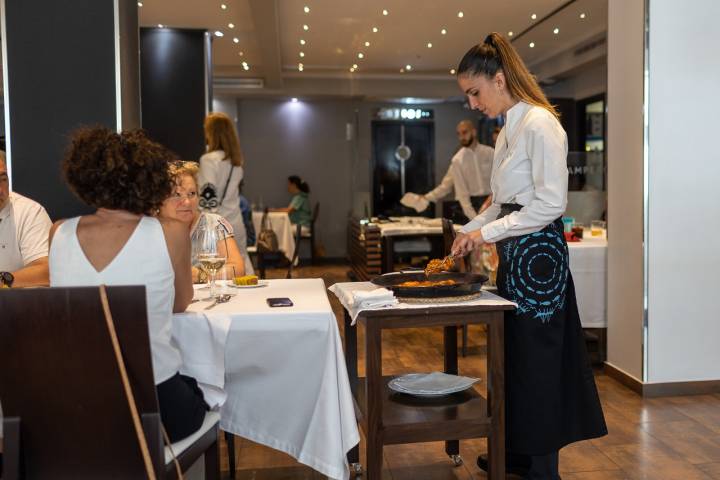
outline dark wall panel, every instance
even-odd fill
[[[8,135],[12,166],[13,189],[42,203],[52,218],[66,217],[89,211],[71,193],[62,181],[59,166],[71,131],[80,125],[99,124],[116,129],[114,22],[112,0],[74,0],[70,2],[59,2],[55,0],[5,0],[8,90],[5,94],[10,110]]]
[[[205,32],[198,30],[144,28],[140,30],[141,48],[141,89],[142,125],[152,138],[170,148],[184,160],[197,160],[205,151],[203,124],[207,102],[207,94],[205,50]]]

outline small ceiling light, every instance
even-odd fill
[[[534,12],[532,15],[531,13],[531,19],[534,20],[538,17],[537,16]]]
[[[534,48],[535,47],[535,43],[534,42],[530,42],[529,45],[530,48]]]
[[[298,98],[294,97],[292,97],[291,101],[292,103],[296,103],[298,102]]]
[[[385,17],[386,16],[389,14],[388,10],[384,9],[383,9],[382,13]]]
[[[143,5],[143,3],[141,2],[137,2],[138,6],[138,7],[142,7]]]
[[[355,69],[359,68],[358,67],[358,66],[357,64],[353,64],[352,68]]]
[[[441,31],[442,36],[443,35],[446,35],[447,33],[447,31],[444,27]]]
[[[300,42],[301,45],[305,45],[306,43],[307,42],[303,39],[301,39]]]
[[[158,24],[158,28],[164,28],[164,25],[162,24]]]
[[[306,56],[305,55],[304,52],[300,51],[302,52],[299,52],[299,56],[302,57]]]
[[[450,73],[451,75],[455,75],[456,71],[454,68],[452,69],[450,69]]]
[[[427,42],[427,48],[430,48],[428,49],[432,48],[433,44],[429,42],[428,44]]]
[[[304,6],[304,9],[303,9],[305,13],[309,13],[310,12],[310,8],[308,6]]]
[[[378,28],[377,27],[373,27],[372,29],[373,33],[377,33],[378,32]]]
[[[509,37],[512,37],[514,35],[513,31],[509,31],[508,34]]]
[[[240,57],[244,56],[244,52],[243,51],[239,51],[241,52],[238,52],[239,56],[242,56]]]
[[[301,73],[304,69],[304,65],[301,63],[299,63],[298,65],[298,69]]]
[[[580,19],[584,19],[586,18],[586,14],[585,13],[581,13],[580,15]]]
[[[403,68],[401,68],[400,71],[400,73],[405,73],[405,69]]]
[[[232,23],[229,23],[228,26],[230,29],[234,29],[235,27],[236,26]]]
[[[221,4],[221,9],[225,10],[227,9],[227,5],[225,4]]]
[[[214,35],[217,37],[223,37],[224,35],[225,34],[221,31],[218,30],[214,32]]]
[[[369,47],[370,46],[370,42],[368,41],[367,41],[364,43],[365,47]]]
[[[408,65],[405,66],[405,68],[407,71],[411,71],[412,70],[412,66],[408,64]]]
[[[364,54],[361,52],[359,53],[357,54],[359,55],[357,55],[359,59],[363,59],[364,58]]]
[[[464,13],[461,11],[459,11],[457,15],[459,17],[457,18],[462,18],[464,17]]]
[[[557,35],[558,33],[559,35],[559,28],[555,27],[557,28],[554,28],[553,33]]]
[[[246,63],[248,62],[242,62],[243,69],[246,71],[248,71],[250,68],[249,64]]]
[[[306,24],[303,25],[303,30],[307,31],[309,30],[309,26]]]
[[[233,38],[233,42],[237,44],[238,42],[239,44],[239,38],[235,37]]]
[[[352,73],[355,72],[356,69],[353,67],[352,67],[348,70]]]

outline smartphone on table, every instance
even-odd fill
[[[288,298],[284,297],[276,297],[274,298],[267,298],[266,301],[270,307],[291,307],[295,304]]]

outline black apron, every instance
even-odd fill
[[[498,291],[501,296],[518,304],[517,310],[505,313],[506,416],[507,448],[514,454],[541,455],[552,453],[573,442],[602,436],[608,433],[587,353],[577,307],[573,281],[569,269],[569,257],[561,220],[557,219],[539,232],[505,239],[496,243],[500,261],[497,276]],[[522,208],[515,204],[503,204],[498,219]]]

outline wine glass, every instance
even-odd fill
[[[218,244],[224,237],[223,229],[219,226],[214,226],[205,221],[198,224],[193,236],[193,254],[199,267],[207,273],[210,298],[215,299],[217,292],[216,277],[219,270],[223,267],[226,262],[226,256],[221,254],[218,248]]]

